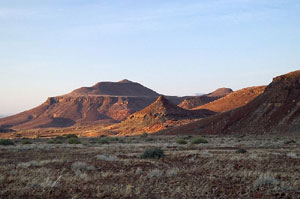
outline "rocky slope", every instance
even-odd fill
[[[202,119],[201,121],[196,122],[166,131],[165,134],[178,134],[184,132],[188,134],[209,134],[213,133],[217,134],[224,133],[240,133],[247,134],[251,133],[256,134],[275,132],[283,133],[292,132],[297,132],[300,127],[300,70],[274,78],[271,84],[267,86],[264,92],[246,105],[236,109],[213,116],[209,118]]]
[[[214,112],[224,112],[232,110],[245,105],[251,101],[259,95],[263,93],[266,86],[259,86],[255,87],[250,87],[235,91],[227,95],[226,96],[214,101],[198,107],[194,108],[194,110],[201,109],[206,109],[210,110]]]
[[[210,116],[214,114],[213,112],[204,109],[202,110],[194,110],[196,111],[182,109],[174,104],[172,104],[169,100],[162,96],[160,96],[156,101],[144,109],[135,113],[131,115],[124,121],[111,127],[111,130],[115,132],[119,132],[120,135],[128,135],[137,134],[145,132],[149,133],[154,132],[173,126],[180,125],[184,123],[191,122],[191,120]]]
[[[186,109],[192,109],[208,103],[212,102],[225,96],[234,91],[231,90],[233,89],[227,88],[220,88],[211,93],[199,96],[187,97],[183,102],[179,104],[179,107]]]

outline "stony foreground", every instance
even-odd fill
[[[300,198],[300,145],[299,136],[291,135],[284,138],[277,135],[263,137],[247,136],[225,136],[221,137],[203,136],[209,143],[195,144],[190,144],[195,137],[188,136],[184,137],[149,136],[139,137],[108,138],[80,138],[81,144],[48,144],[49,140],[31,140],[27,143],[21,140],[15,140],[15,146],[0,146],[0,198]],[[159,147],[164,151],[165,157],[158,159],[141,159],[140,156],[144,150],[152,147]],[[186,140],[187,144],[177,144],[178,139]]]

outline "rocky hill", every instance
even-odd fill
[[[268,85],[262,94],[257,97],[246,105],[236,109],[203,119],[199,121],[166,131],[165,134],[178,134],[183,132],[189,134],[225,134],[227,133],[258,134],[274,132],[282,133],[293,132],[298,132],[300,125],[300,70],[280,76],[274,78],[271,84]]]
[[[210,110],[214,112],[224,112],[232,110],[245,105],[251,101],[259,95],[263,93],[266,86],[258,86],[256,87],[252,87],[246,88],[232,92],[224,97],[221,98],[214,101],[198,107],[194,108],[194,110],[201,109],[206,109]]]
[[[81,96],[93,95],[100,96],[116,96],[137,97],[157,97],[160,95],[159,94],[152,90],[138,83],[130,81],[126,79],[123,80],[118,82],[100,82],[91,87],[83,87],[75,90],[68,94],[66,95],[69,96],[74,96],[72,97]]]
[[[202,110],[194,110],[196,111],[182,109],[174,104],[172,104],[169,100],[162,96],[160,96],[156,101],[144,109],[135,113],[131,115],[124,121],[119,124],[114,125],[111,130],[116,132],[120,132],[120,135],[137,134],[145,132],[149,133],[158,131],[172,126],[181,125],[181,124],[191,122],[191,120],[210,116],[214,114],[213,112],[204,109]]]
[[[66,127],[87,122],[95,121],[112,123],[124,120],[129,115],[144,108],[154,102],[159,95],[158,93],[137,83],[126,80],[118,82],[101,82],[91,87],[84,87],[76,90],[66,95],[48,98],[46,102],[35,108],[10,117],[0,119],[0,129],[27,129],[53,127]],[[174,97],[169,97],[177,103],[181,99]]]
[[[234,91],[231,90],[233,89],[227,88],[220,88],[211,93],[199,96],[187,97],[183,102],[179,104],[179,107],[186,109],[192,109],[208,103],[212,102],[225,96]]]

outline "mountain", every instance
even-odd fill
[[[245,105],[251,101],[259,95],[263,93],[266,86],[258,86],[256,87],[252,87],[246,88],[236,91],[230,93],[224,97],[201,106],[194,108],[194,110],[201,109],[206,109],[210,110],[214,112],[225,112]]]
[[[208,97],[216,97],[220,98],[225,96],[232,92],[233,92],[233,90],[229,88],[220,88],[211,93],[207,94]]]
[[[68,94],[66,95],[69,96],[93,96],[93,95],[100,96],[116,96],[137,97],[157,97],[160,95],[159,94],[152,90],[143,86],[141,84],[124,79],[124,80],[117,82],[100,82],[91,87],[83,87],[75,90]]]
[[[178,106],[185,109],[192,109],[200,106],[211,102],[221,98],[227,95],[232,92],[233,92],[232,89],[228,88],[220,88],[211,93],[199,96],[188,97],[181,103]]]
[[[147,132],[149,133],[158,131],[167,128],[171,126],[175,126],[183,123],[188,121],[189,119],[189,123],[192,119],[197,119],[210,116],[214,114],[213,112],[206,110],[195,110],[197,111],[187,110],[183,109],[170,102],[169,100],[162,96],[160,96],[156,101],[144,109],[135,113],[131,115],[124,121],[119,124],[114,125],[111,130],[115,132],[120,132],[120,135],[138,134],[140,133]]]
[[[159,95],[158,93],[137,83],[127,80],[123,80],[119,82],[100,82],[91,87],[85,87],[75,90],[68,94],[61,96],[48,98],[46,102],[35,108],[9,117],[0,119],[0,127],[19,129],[45,128],[50,127],[67,127],[72,125],[98,121],[100,122],[111,123],[122,121],[129,115],[144,108],[154,102]],[[180,98],[174,97],[169,97],[175,101],[180,101]]]
[[[222,134],[237,133],[258,134],[276,132],[280,133],[297,132],[300,126],[300,70],[276,77],[273,79],[272,83],[267,86],[263,93],[247,104],[239,108],[226,112],[192,123],[164,132],[166,134],[177,134],[183,132],[189,134]]]

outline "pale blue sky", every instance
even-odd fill
[[[83,86],[90,86],[100,81],[118,81],[125,78],[138,82],[163,94],[172,95],[188,95],[209,92],[219,87],[230,87],[236,90],[245,87],[271,83],[272,77],[298,69],[300,65],[300,0],[179,0],[22,0],[2,0],[0,4],[0,85],[0,114],[15,113],[29,109],[44,102],[48,96],[55,96],[67,93],[76,88]]]

